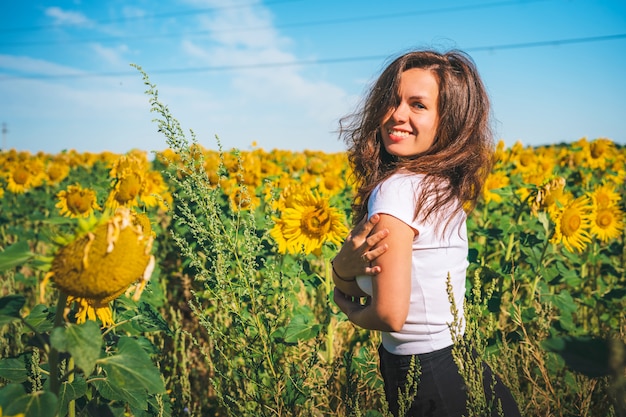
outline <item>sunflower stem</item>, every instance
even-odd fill
[[[70,356],[68,363],[68,383],[71,384],[74,380],[74,358]],[[76,415],[75,404],[75,400],[71,400],[68,404],[68,417],[75,417]]]
[[[60,387],[59,370],[59,351],[51,345],[49,356],[50,378],[50,389],[52,393],[58,396]],[[60,327],[64,320],[64,312],[68,296],[63,292],[59,290],[59,298],[57,304],[54,320],[54,328]]]
[[[330,260],[326,258],[325,261],[325,280],[326,298],[328,305],[329,318],[327,327],[326,344],[326,355],[327,363],[331,363],[334,357],[334,325],[332,317],[330,314],[330,306],[331,308],[330,296],[332,289],[332,269],[331,265]]]

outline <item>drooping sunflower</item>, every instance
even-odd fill
[[[549,213],[553,213],[564,206],[574,198],[570,192],[565,191],[566,180],[562,177],[552,177],[541,184],[532,194],[531,200],[530,201],[531,211],[535,216],[540,211],[546,211]]]
[[[121,207],[116,210],[115,214],[96,225],[92,230],[80,234],[71,242],[61,247],[55,255],[49,271],[44,280],[42,287],[51,279],[62,292],[68,295],[68,302],[78,304],[77,322],[81,323],[88,319],[99,318],[105,326],[113,323],[109,303],[125,292],[133,282],[139,282],[133,299],[138,299],[154,268],[155,258],[150,254],[154,237],[147,217],[133,213],[130,209]]]
[[[95,210],[99,210],[102,208],[98,205],[96,193],[94,190],[87,188],[83,188],[78,184],[68,186],[67,190],[62,190],[57,193],[57,197],[58,201],[55,207],[59,208],[61,215],[73,218],[83,217],[85,218],[90,216]]]
[[[591,241],[590,235],[592,206],[591,200],[586,195],[577,198],[566,205],[555,210],[550,213],[555,225],[554,235],[552,236],[551,241],[556,244],[562,243],[570,252],[582,252]]]
[[[296,192],[288,189],[281,196],[282,202],[278,203],[281,208],[279,217],[274,217],[275,224],[269,233],[278,245],[278,252],[295,254],[302,253],[308,254],[312,253],[317,256],[321,255],[321,250],[324,244],[328,242],[336,244],[340,244],[348,231],[341,213],[337,209],[330,207],[328,199],[321,197],[310,190],[297,187]]]

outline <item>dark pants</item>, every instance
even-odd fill
[[[404,392],[411,360],[415,356],[419,367],[419,372],[417,393],[405,416],[436,417],[459,417],[466,415],[467,387],[452,356],[452,346],[431,353],[414,355],[395,355],[389,352],[381,345],[379,349],[381,373],[384,381],[385,392],[390,410],[394,416],[398,416],[398,389]],[[492,399],[494,390],[497,399],[501,402],[504,417],[520,417],[521,415],[513,397],[507,387],[495,375],[495,385],[492,389],[494,375],[488,365],[483,362],[483,377],[485,393],[488,405]],[[495,417],[498,413],[497,409],[490,414]]]

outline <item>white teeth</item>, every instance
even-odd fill
[[[391,135],[397,136],[400,137],[407,137],[411,134],[410,133],[403,131],[394,130],[390,130],[387,132]]]

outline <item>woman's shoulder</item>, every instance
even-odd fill
[[[415,189],[419,184],[423,182],[425,175],[421,174],[403,171],[399,171],[391,175],[385,179],[379,184],[379,188],[394,188],[410,186]]]
[[[372,199],[378,199],[382,198],[387,199],[398,199],[404,202],[415,203],[406,197],[410,194],[416,195],[420,188],[424,175],[405,172],[397,172],[382,180],[374,189],[372,193]]]

